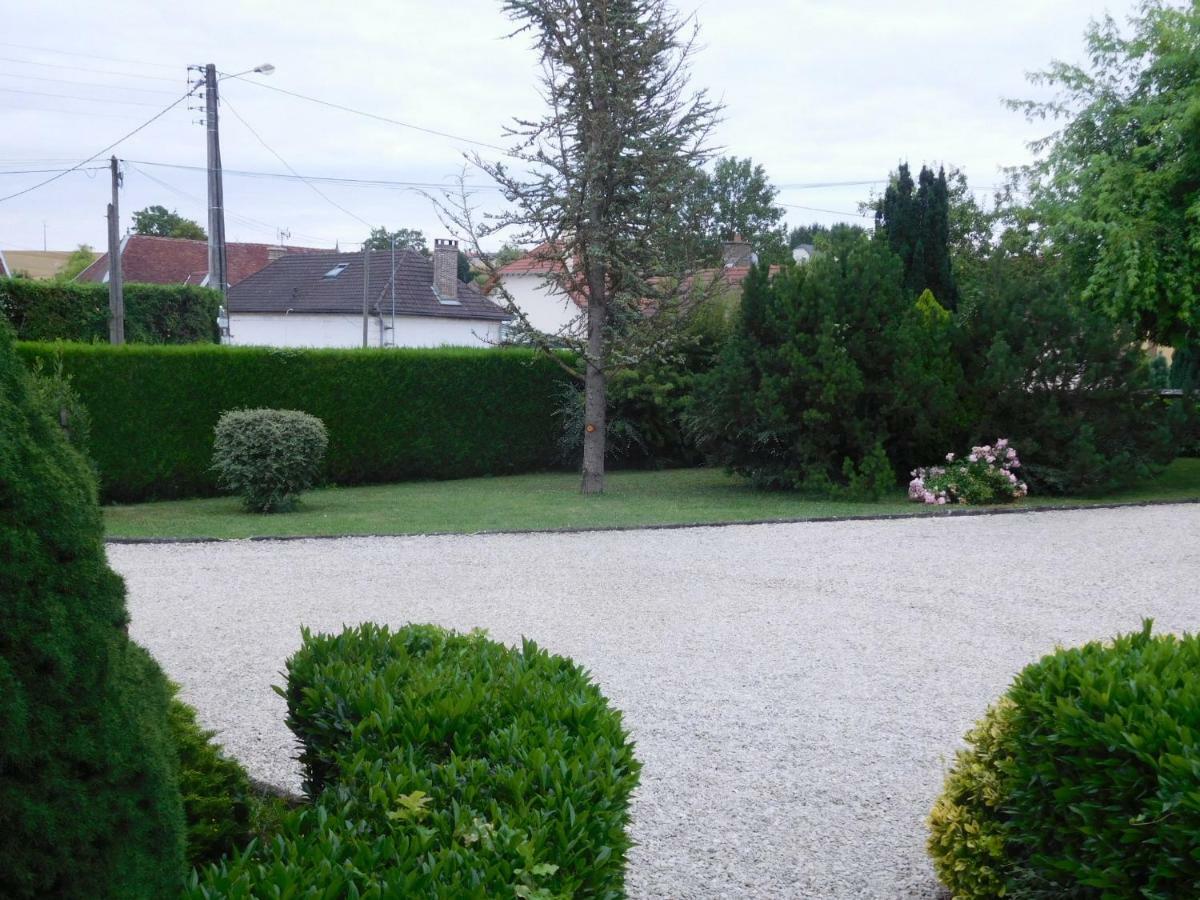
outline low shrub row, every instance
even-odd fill
[[[230,409],[264,407],[300,410],[323,420],[330,434],[324,477],[339,484],[510,474],[552,467],[556,461],[556,398],[565,375],[555,362],[526,350],[468,349],[394,350],[286,350],[199,345],[185,347],[42,344],[21,344],[18,349],[30,365],[61,366],[91,416],[90,452],[99,470],[103,499],[123,502],[214,494],[218,487],[213,467],[213,429],[222,413]]]
[[[104,342],[108,340],[109,304],[107,285],[95,283],[44,281],[21,278],[0,278],[0,314],[12,324],[19,340],[52,341]],[[216,343],[219,334],[217,320],[221,298],[217,291],[193,285],[167,285],[131,283],[124,286],[126,340],[131,343],[163,344]]]
[[[304,646],[287,662],[288,723],[299,739],[306,789],[312,804],[285,816],[274,839],[199,872],[189,882],[188,897],[296,896],[319,884],[322,896],[498,898],[623,897],[629,799],[640,772],[619,713],[610,708],[583,669],[528,642],[513,650],[476,633],[457,635],[432,626],[409,626],[396,631],[365,624],[336,635],[304,635]]]
[[[998,897],[1041,898],[1179,898],[1200,896],[1200,681],[1200,635],[1152,637],[1149,621],[1141,632],[1054,653],[1023,670],[1003,697],[967,736],[969,747],[960,752],[932,814],[929,848],[937,874],[957,899],[982,900]]]

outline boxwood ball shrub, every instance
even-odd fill
[[[184,871],[184,818],[167,718],[170,689],[160,669],[143,649],[129,640],[123,581],[107,566],[94,477],[82,455],[68,444],[61,427],[33,400],[28,375],[14,352],[10,329],[0,322],[0,898],[144,898],[173,896]]]
[[[960,752],[931,815],[929,847],[937,874],[957,898],[1125,898],[1180,898],[1200,895],[1200,636],[1152,636],[1149,621],[1141,632],[1052,654],[1021,671],[1008,691],[967,736],[968,748]]]
[[[328,439],[324,424],[315,417],[297,410],[247,409],[225,412],[217,422],[214,438],[213,467],[217,472],[221,486],[241,496],[248,509],[259,512],[278,512],[292,508],[299,494],[314,485],[322,470]]]
[[[456,634],[432,626],[414,625],[395,630],[367,624],[332,635],[305,634],[302,648],[287,662],[288,723],[298,738],[309,806],[286,816],[273,841],[253,845],[248,852],[200,872],[190,885],[190,896],[319,896],[493,898],[623,897],[630,796],[640,769],[621,719],[580,667],[527,641],[514,649],[487,639],[482,633]]]

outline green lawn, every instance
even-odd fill
[[[941,512],[947,508],[908,503],[901,493],[876,503],[833,501],[754,491],[739,479],[712,469],[682,469],[654,472],[618,472],[610,474],[605,495],[589,498],[579,496],[577,475],[558,473],[315,490],[305,495],[295,512],[267,516],[244,513],[234,498],[219,498],[107,506],[104,511],[109,538],[240,538],[256,536],[387,534],[625,526]],[[1029,498],[1021,505],[1029,507],[1076,504],[1200,499],[1200,459],[1180,459],[1156,479],[1114,495],[1086,499]]]

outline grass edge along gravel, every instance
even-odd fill
[[[324,489],[308,494],[295,512],[266,516],[242,512],[235,498],[170,501],[105,508],[108,541],[114,542],[162,542],[246,539],[257,540],[446,534],[522,533],[673,528],[726,525],[953,516],[1200,502],[1200,459],[1177,460],[1163,474],[1140,485],[1101,497],[1031,498],[1021,503],[986,507],[928,507],[906,502],[900,494],[877,502],[833,501],[781,493],[760,493],[718,470],[696,469],[614,473],[609,492],[597,498],[582,498],[577,491],[577,475],[565,473]]]

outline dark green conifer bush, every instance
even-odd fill
[[[33,400],[27,372],[14,353],[10,328],[0,323],[0,897],[135,898],[166,897],[177,891],[184,864],[184,822],[167,722],[168,684],[152,658],[128,639],[123,582],[106,564],[95,484],[88,464],[67,442],[59,426]]]

